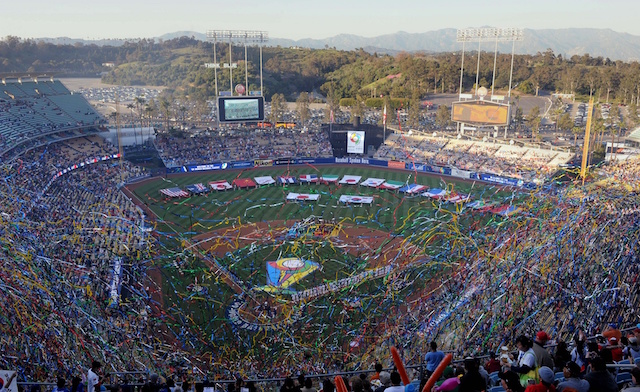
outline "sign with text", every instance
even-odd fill
[[[509,105],[505,105],[492,102],[482,101],[468,101],[464,102],[453,102],[452,107],[452,121],[469,124],[486,125],[503,126],[508,125],[509,119]]]

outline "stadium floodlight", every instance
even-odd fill
[[[524,40],[524,33],[522,28],[467,28],[457,30],[456,38],[457,42],[462,42],[463,46],[462,51],[461,68],[459,92],[462,101],[463,89],[464,61],[465,47],[466,42],[478,42],[478,48],[475,91],[475,95],[478,96],[479,84],[479,69],[481,52],[480,47],[482,42],[495,42],[494,57],[494,62],[492,80],[490,101],[502,101],[504,97],[494,97],[495,76],[497,61],[497,52],[498,42],[512,42],[512,53],[508,95],[510,101],[511,93],[512,79],[515,48],[515,42]],[[505,127],[505,139],[506,137],[506,131],[507,127]]]
[[[247,54],[247,44],[258,44],[260,55],[260,95],[263,95],[262,45],[269,40],[268,32],[264,31],[246,30],[208,30],[206,33],[207,40],[212,41],[214,46],[214,63],[217,63],[216,54],[216,45],[218,41],[228,42],[229,46],[229,63],[232,63],[231,54],[231,48],[232,44],[243,44],[245,49],[245,82],[247,95],[249,90],[248,79]],[[214,67],[215,86],[216,96],[219,96],[217,82],[217,67]],[[229,68],[231,83],[230,89],[233,95],[232,74],[232,68]]]
[[[523,29],[519,28],[468,28],[466,29],[458,29],[456,37],[457,42],[492,42],[497,41],[502,42],[523,41]]]

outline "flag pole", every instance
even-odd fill
[[[383,118],[383,144],[385,143],[386,139],[386,124],[387,112],[387,108],[386,103],[384,107]]]

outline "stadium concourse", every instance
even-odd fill
[[[51,382],[85,375],[92,359],[104,363],[103,372],[126,371],[156,372],[177,380],[254,378],[327,373],[346,370],[362,371],[370,369],[377,360],[391,367],[390,346],[398,347],[407,364],[422,363],[430,341],[435,340],[456,359],[498,352],[503,345],[511,352],[520,333],[533,337],[542,329],[556,342],[573,342],[575,336],[596,336],[613,323],[631,329],[639,322],[638,243],[640,236],[640,165],[635,161],[600,167],[585,185],[573,184],[536,189],[528,194],[521,214],[510,226],[491,220],[473,233],[447,232],[449,247],[441,262],[456,267],[443,275],[437,275],[427,290],[412,293],[386,312],[390,317],[357,345],[357,349],[332,350],[305,346],[302,327],[285,330],[301,347],[269,354],[260,347],[269,341],[256,334],[256,347],[243,353],[235,336],[223,336],[224,347],[194,340],[186,326],[170,330],[166,313],[151,282],[166,266],[160,264],[158,237],[152,234],[143,212],[121,192],[120,185],[146,174],[145,170],[120,159],[115,148],[102,140],[88,124],[67,121],[60,129],[48,123],[46,99],[58,104],[68,101],[70,95],[60,88],[62,98],[50,99],[39,88],[27,91],[17,82],[3,89],[12,93],[0,102],[3,142],[0,225],[2,252],[0,267],[0,368],[17,370],[19,382]],[[382,155],[397,158],[418,156],[421,152],[441,163],[494,166],[494,160],[503,158],[500,170],[506,170],[511,156],[528,159],[533,168],[520,167],[517,174],[539,178],[554,159],[565,159],[545,152],[420,139],[409,142],[394,136]],[[298,154],[329,155],[326,135],[312,130],[306,134],[286,133],[286,142],[271,134],[260,134],[252,144],[221,135],[208,137],[208,145],[217,144],[229,159]],[[164,160],[175,164],[212,159],[196,144],[176,150],[170,138],[157,141]],[[387,295],[392,296],[411,281],[389,281]],[[85,108],[78,112],[93,118],[95,111]],[[336,322],[329,313],[320,323]],[[335,292],[335,300],[342,300],[343,292]],[[202,361],[207,353],[217,361]],[[365,311],[354,306],[351,312]]]

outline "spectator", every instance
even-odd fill
[[[501,385],[506,392],[524,392],[525,388],[521,385],[519,375],[511,370],[507,370],[509,371],[499,373],[499,377],[501,381]]]
[[[534,385],[529,385],[525,390],[525,392],[556,392],[556,388],[554,384],[554,373],[552,369],[546,366],[541,366],[538,371],[540,382]]]
[[[390,373],[386,371],[381,371],[379,375],[379,380],[381,384],[381,386],[376,389],[375,388],[375,392],[382,392],[386,390],[387,388],[391,386]]]
[[[467,392],[484,391],[487,387],[487,383],[484,377],[483,378],[479,371],[479,366],[477,360],[473,358],[466,358],[464,361],[465,373],[460,380],[459,392]]]
[[[554,358],[554,372],[562,372],[565,366],[571,359],[571,354],[568,349],[567,343],[560,339],[556,348]]]
[[[636,367],[631,370],[631,373],[633,386],[631,386],[622,390],[622,392],[640,392],[640,367]]]
[[[490,360],[486,363],[485,367],[488,373],[492,373],[497,372],[501,370],[501,364],[497,357],[496,353],[491,353],[490,356]]]
[[[316,389],[313,388],[313,382],[311,378],[307,377],[306,377],[304,381],[304,386],[305,387],[301,388],[301,392],[316,392]]]
[[[444,358],[445,356],[442,351],[437,350],[437,343],[434,341],[430,341],[430,351],[425,355],[426,369],[426,374],[427,378],[431,376],[437,367]]]
[[[370,380],[373,381],[373,380],[377,380],[379,379],[379,375],[383,368],[382,364],[377,362],[376,362],[374,366],[375,372],[374,376],[373,374]]]
[[[605,361],[601,357],[597,356],[591,359],[591,372],[586,374],[585,379],[590,385],[589,392],[617,392],[618,390],[617,384],[615,379],[609,371],[607,370]]]
[[[392,373],[391,371],[390,378],[391,386],[385,389],[385,392],[404,392],[404,386],[402,386],[401,376],[400,375],[397,371],[393,371]]]
[[[589,392],[589,382],[581,378],[581,368],[576,362],[570,361],[564,366],[563,373],[565,380],[559,383],[557,387],[558,391],[562,392],[566,389],[567,391],[584,392]]]
[[[628,339],[629,340],[629,344],[624,350],[624,355],[628,357],[632,363],[633,362],[637,359],[635,358],[640,358],[640,346],[638,343],[638,337],[634,336],[633,336]]]
[[[536,364],[537,362],[535,354],[532,348],[532,341],[527,337],[521,334],[516,340],[516,346],[519,351],[519,356],[515,365],[511,364],[504,365],[519,375],[521,383],[524,386],[535,383],[536,375]]]
[[[548,334],[544,331],[540,331],[536,334],[536,338],[534,340],[532,348],[536,356],[537,362],[537,367],[545,366],[551,369],[554,369],[554,363],[553,359],[548,351],[545,346],[549,339]]]

